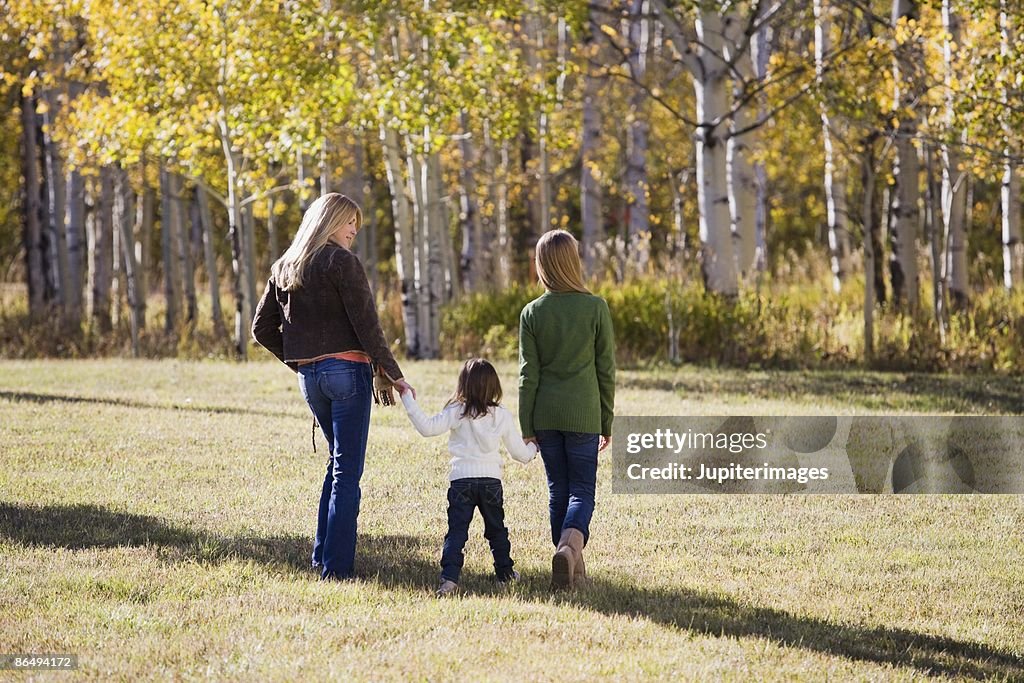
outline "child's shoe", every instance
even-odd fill
[[[500,579],[498,579],[498,583],[504,586],[506,586],[514,582],[516,582],[520,579],[520,575],[517,571],[513,570],[510,576]]]
[[[449,580],[443,580],[440,585],[435,594],[438,597],[446,597],[454,595],[458,590],[458,584]]]

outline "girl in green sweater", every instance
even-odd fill
[[[598,452],[610,445],[614,397],[614,339],[608,303],[588,290],[583,281],[577,240],[565,230],[545,232],[536,245],[536,268],[545,293],[525,306],[520,316],[519,405],[522,434],[527,441],[537,441],[548,477],[551,532],[556,551],[552,559],[552,582],[554,587],[569,587],[586,575],[582,551],[589,538],[589,525],[594,511]]]

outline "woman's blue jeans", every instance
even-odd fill
[[[372,400],[372,373],[370,364],[336,359],[328,359],[299,366],[299,384],[301,392],[315,416],[330,447],[330,456],[320,498],[318,521],[312,556],[312,563],[322,565],[322,576],[350,577],[354,575],[357,523],[361,494],[359,483],[363,472]]]
[[[549,491],[549,507],[552,541],[556,547],[564,529],[576,528],[583,534],[585,544],[589,537],[589,525],[594,512],[598,457],[599,435],[555,430],[537,430],[536,435],[547,475]]]

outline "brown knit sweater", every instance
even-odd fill
[[[329,242],[308,265],[303,286],[291,291],[280,290],[270,278],[265,292],[256,309],[252,329],[254,339],[294,370],[299,362],[329,354],[356,350],[365,352],[393,381],[402,378],[402,373],[389,348],[380,325],[373,296],[361,262],[353,252]]]

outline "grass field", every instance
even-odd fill
[[[591,582],[573,593],[551,594],[543,464],[506,464],[506,507],[515,559],[524,581],[507,591],[490,582],[490,561],[479,518],[473,523],[461,598],[442,601],[433,598],[444,520],[447,463],[445,437],[427,440],[416,435],[400,408],[374,408],[360,516],[359,581],[323,585],[307,567],[326,450],[321,438],[315,455],[310,444],[311,420],[291,374],[277,363],[102,361],[0,363],[0,652],[73,653],[81,658],[78,676],[107,681],[143,678],[279,680],[313,679],[524,680],[642,679],[911,680],[932,676],[1024,680],[1024,499],[1011,496],[612,496],[608,459],[603,460],[588,560]],[[1024,413],[1024,385],[1020,380],[849,373],[750,373],[685,368],[620,372],[616,407],[620,414],[715,414]],[[438,362],[405,365],[426,409],[438,409],[453,385],[458,364]],[[515,410],[515,367],[502,365],[507,407]],[[64,681],[66,672],[35,676]]]

